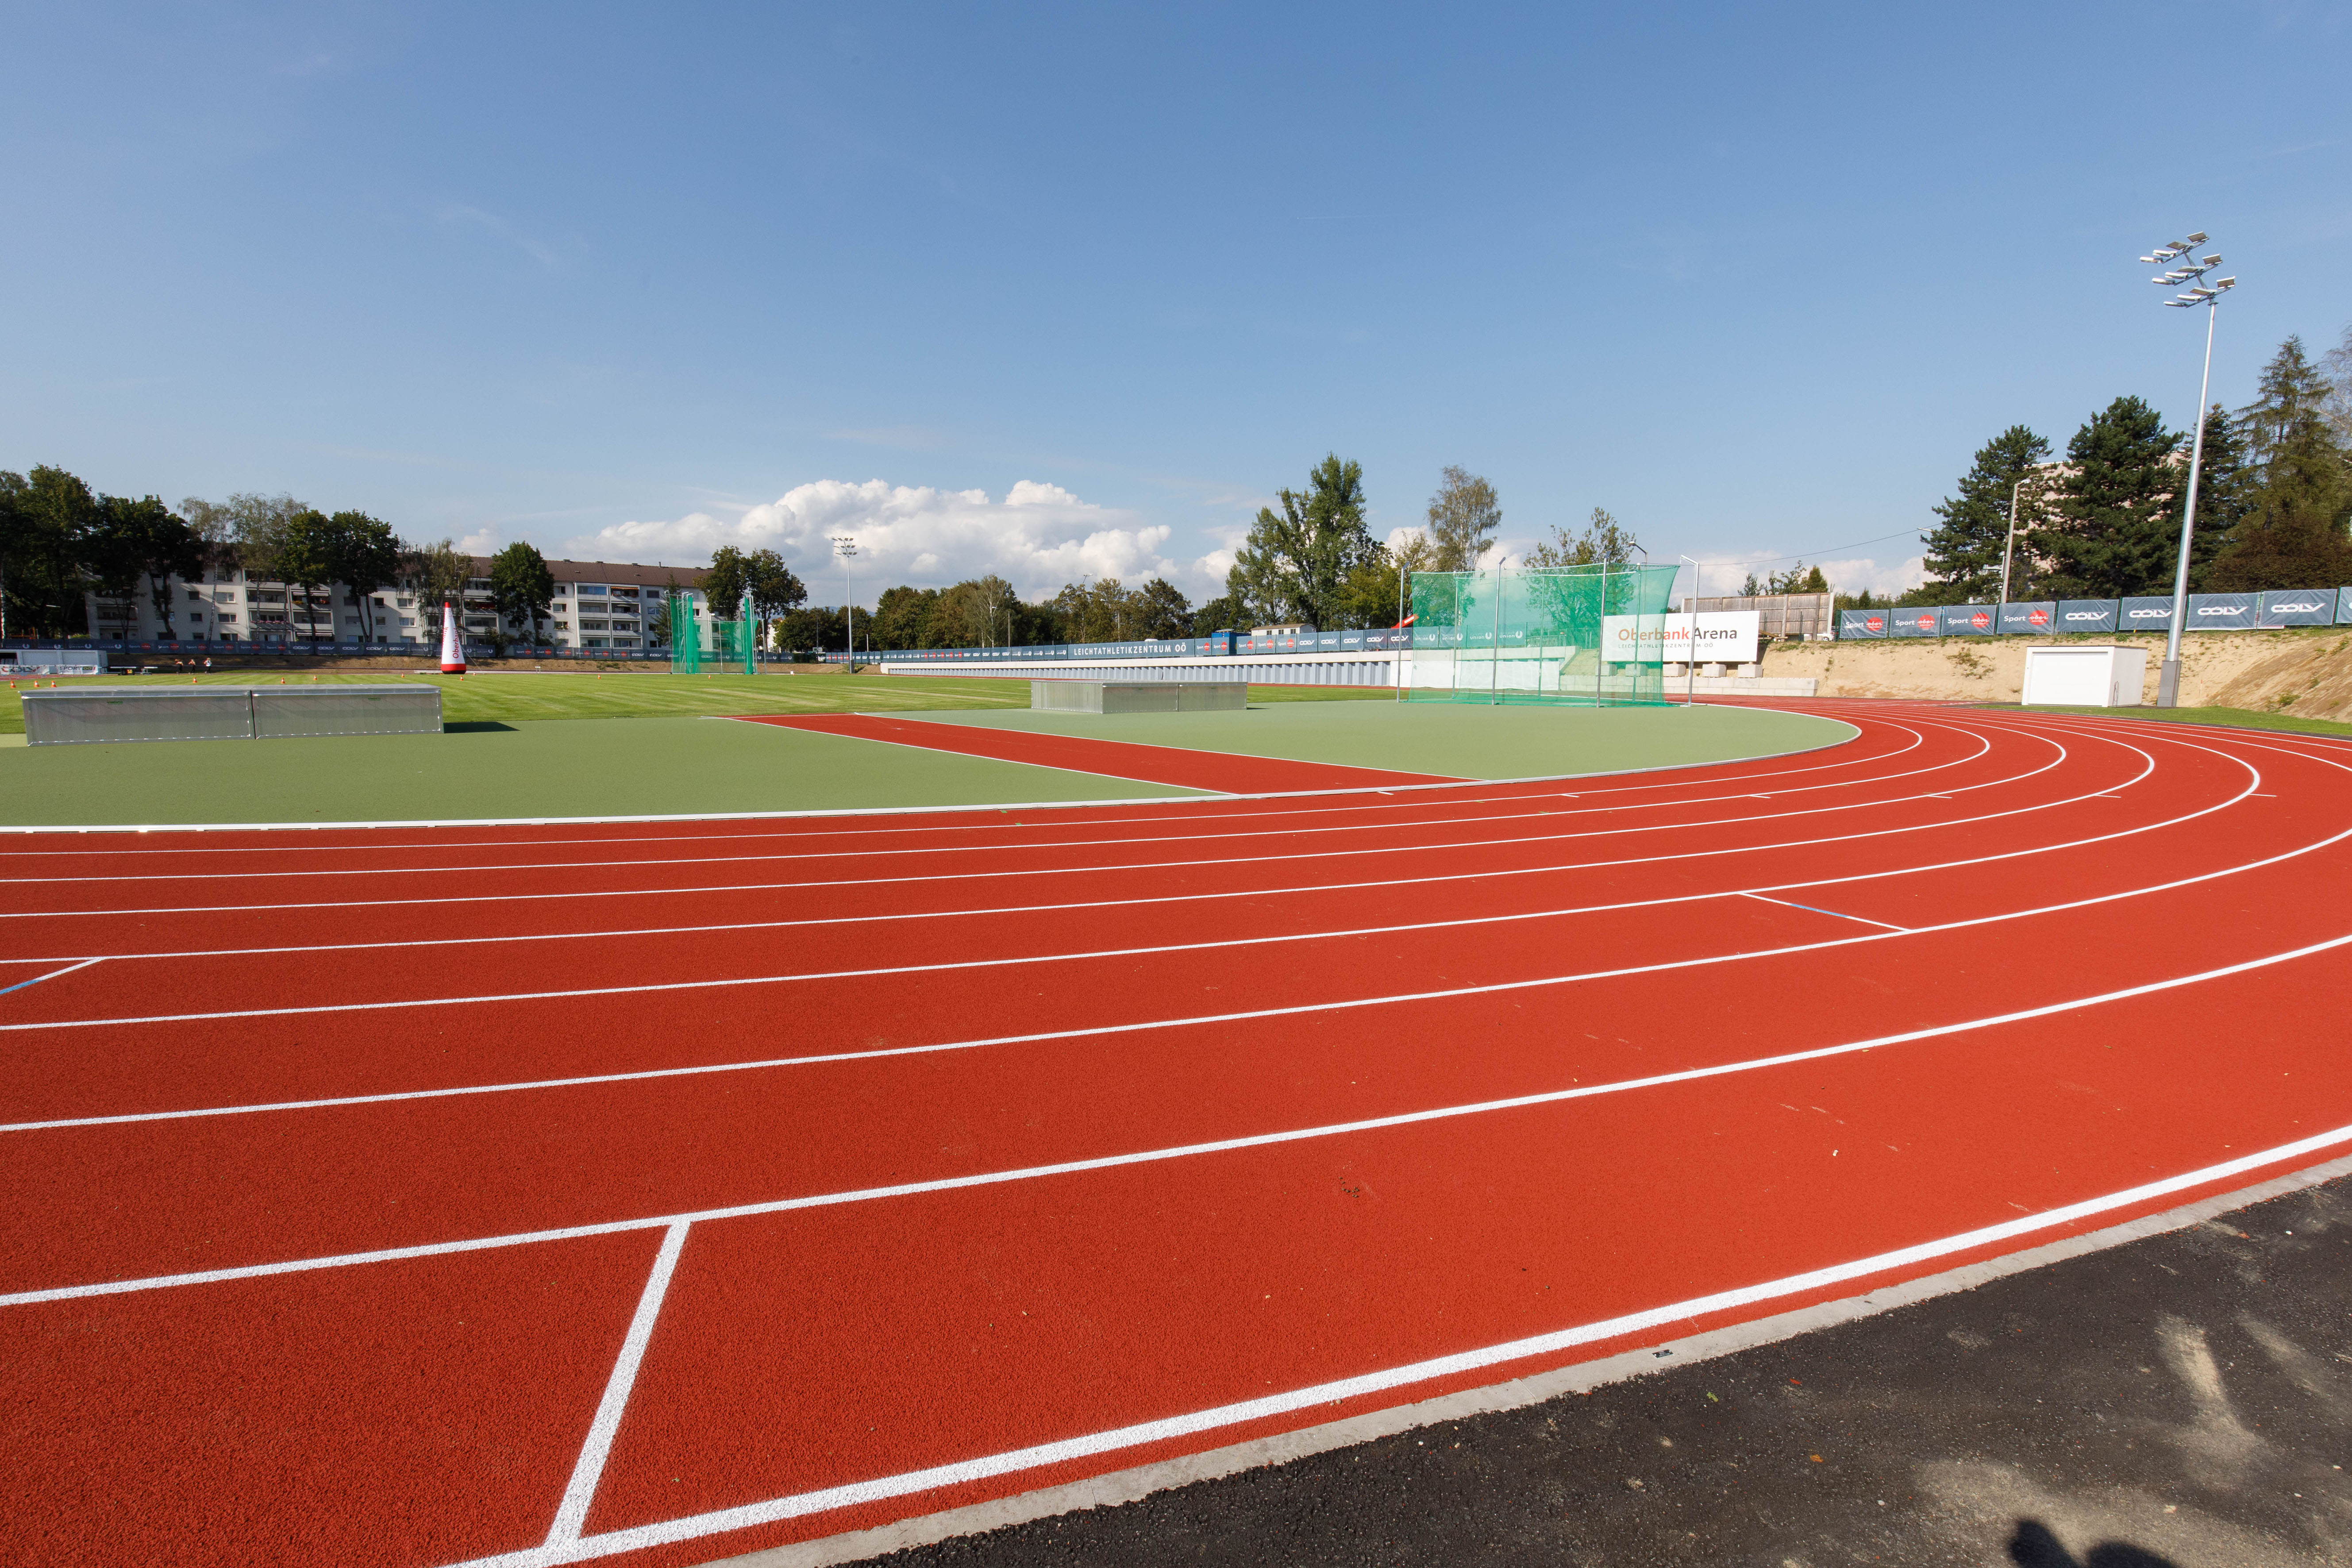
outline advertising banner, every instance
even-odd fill
[[[1656,616],[1604,616],[1602,624],[1603,657],[1605,662],[1686,662],[1692,637],[1691,616],[1672,614]],[[1701,612],[1697,617],[1698,663],[1752,663],[1758,659],[1760,613],[1753,611],[1738,612]]]
[[[2338,595],[2324,589],[2295,591],[2275,591],[2259,595],[2256,625],[2264,628],[2295,626],[2324,626],[2333,624],[2336,616]]]
[[[1841,640],[1851,638],[1882,638],[1887,636],[1887,620],[1891,612],[1881,609],[1867,610],[1849,609],[1842,612],[1838,636]]]
[[[2174,601],[2168,596],[2127,597],[2122,600],[2118,629],[2130,632],[2163,632],[2168,630],[2173,621]]]
[[[2337,624],[2352,624],[2352,586],[2347,586],[2339,589],[2338,597]]]
[[[1998,609],[1998,629],[2004,635],[2044,634],[2059,629],[2059,606],[2056,602],[2032,602],[2029,603],[2004,603]]]
[[[1990,636],[1996,633],[1996,606],[1986,605],[1945,605],[1941,609],[1941,634],[1947,636]]]
[[[1897,607],[1890,612],[1890,632],[1891,636],[1923,637],[1937,636],[1941,623],[1941,610],[1937,607]]]
[[[2057,630],[2068,633],[2115,633],[2118,628],[2119,600],[2098,600],[2095,601],[2063,601],[2059,603]]]
[[[2188,595],[2185,629],[2198,631],[2255,629],[2258,595],[2252,594],[2206,594]]]

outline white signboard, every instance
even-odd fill
[[[1680,664],[1689,660],[1692,637],[1691,616],[1685,614],[1658,616],[1607,616],[1603,622],[1603,658],[1614,662],[1659,661]],[[1697,616],[1698,663],[1751,663],[1758,659],[1760,612],[1704,612]]]

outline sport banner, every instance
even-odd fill
[[[1687,614],[1603,616],[1603,659],[1614,662],[1686,662],[1692,637],[1691,616]],[[1761,613],[1754,611],[1701,612],[1697,617],[1698,663],[1751,663],[1757,661]]]
[[[2059,603],[2057,630],[2069,633],[2113,633],[2118,629],[2119,601],[2115,600],[2063,601]]]
[[[1849,609],[1842,611],[1838,635],[1841,640],[1852,638],[1885,638],[1888,634],[1888,618],[1893,612],[1883,609],[1864,610]]]
[[[2202,631],[2254,629],[2257,625],[2258,595],[2252,594],[2203,594],[2188,595],[2184,630]]]
[[[1998,609],[1998,626],[2000,633],[2009,635],[2026,634],[2044,634],[2059,629],[2059,606],[2056,602],[2034,602],[2031,603],[2004,603]]]
[[[1941,610],[1940,631],[1944,636],[1996,636],[1996,606],[1986,605],[1944,605]]]
[[[2339,595],[2326,590],[2273,591],[2259,595],[2255,625],[2263,628],[2296,626],[2324,626],[2333,624],[2336,617]]]
[[[2352,586],[2346,586],[2339,590],[2338,596],[2337,624],[2352,624]]]
[[[1890,634],[1896,637],[1927,637],[1937,636],[1941,623],[1941,611],[1938,607],[1905,606],[1890,610]]]
[[[2120,630],[2140,632],[2160,632],[2168,630],[2173,622],[2174,602],[2168,596],[2128,597],[2121,600]]]

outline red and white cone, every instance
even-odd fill
[[[441,655],[441,669],[443,673],[464,674],[467,668],[463,647],[453,605],[445,604]]]

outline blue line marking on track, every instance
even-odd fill
[[[49,978],[56,978],[98,963],[100,959],[94,958],[89,960],[85,960],[17,984],[0,988],[0,996],[38,984]]]

